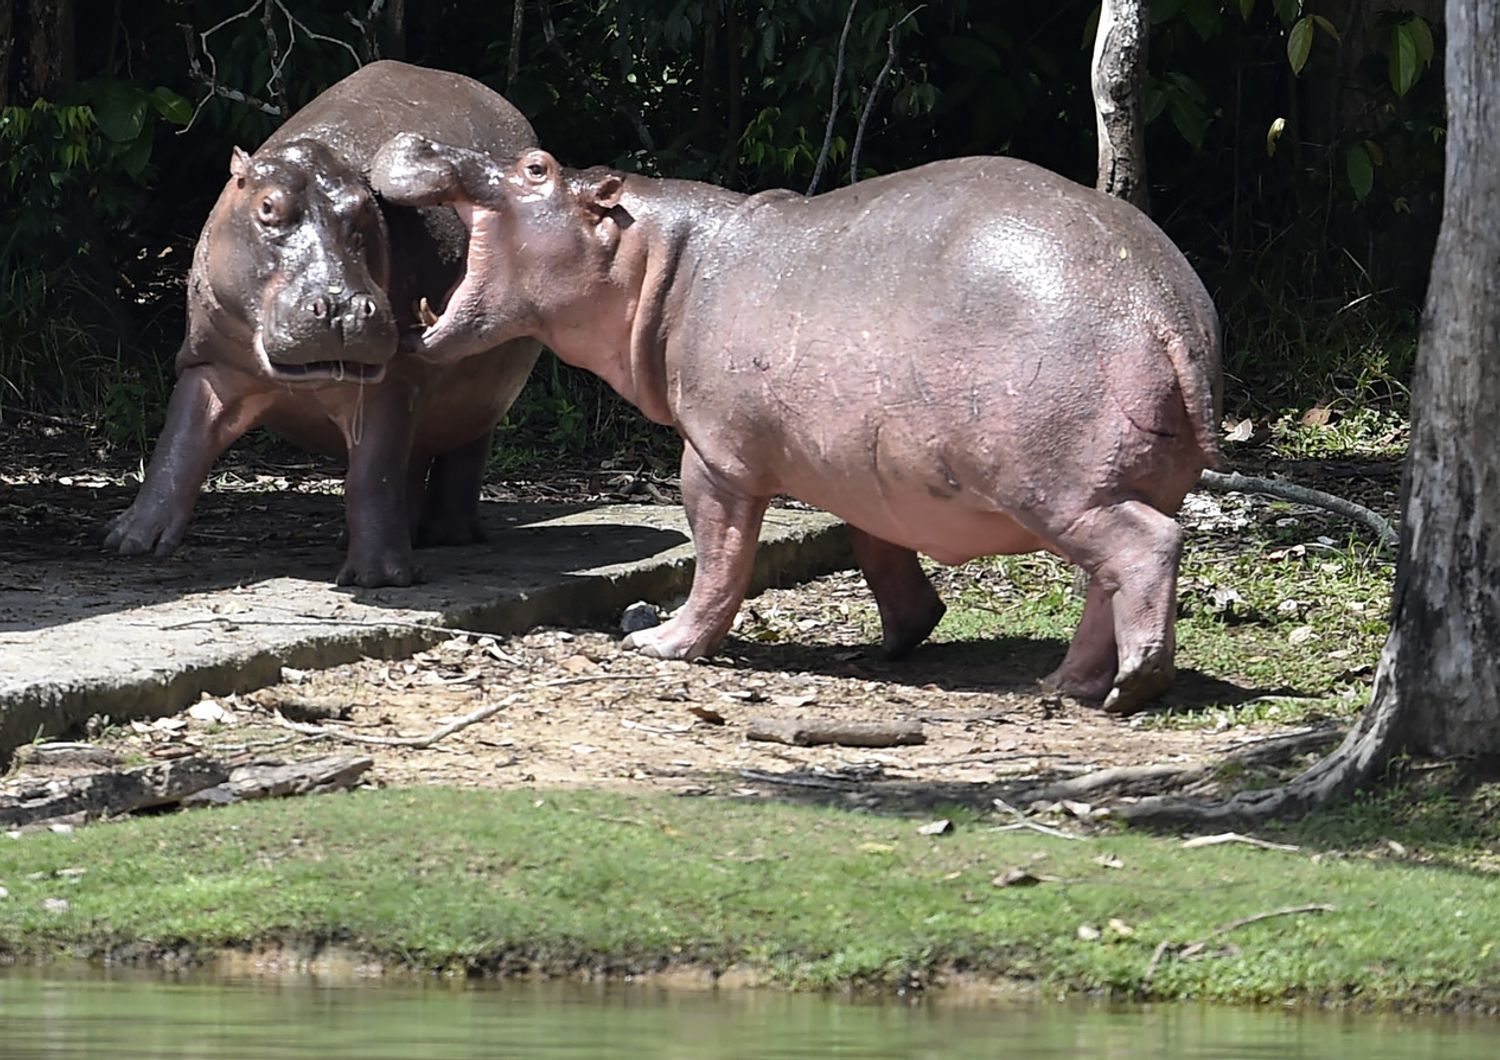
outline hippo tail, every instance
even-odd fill
[[[1218,439],[1217,426],[1219,421],[1220,387],[1216,363],[1212,369],[1204,362],[1210,358],[1196,355],[1182,332],[1176,329],[1167,329],[1166,350],[1174,371],[1187,415],[1196,441],[1208,468],[1221,471],[1227,464]],[[1213,344],[1211,340],[1203,353],[1209,353]]]

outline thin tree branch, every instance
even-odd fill
[[[827,163],[839,107],[840,94],[845,63],[847,41],[849,36],[855,11],[859,0],[851,0],[848,9],[837,48],[830,106],[823,142],[810,183],[805,194],[809,196],[815,194]]]
[[[911,10],[890,27],[888,34],[888,55],[869,92],[858,124],[850,158],[850,185],[858,182],[858,163],[867,126],[870,119],[875,101],[894,66],[897,56],[896,39],[897,29],[927,5],[923,4]]]
[[[506,89],[510,91],[515,82],[518,75],[525,6],[525,0],[514,0],[510,43],[507,66]]]
[[[267,91],[271,93],[282,114],[290,114],[290,106],[280,77],[285,62],[295,45],[295,33],[289,25],[289,45],[284,56],[280,49],[280,43],[275,31],[273,20],[273,0],[264,0],[261,20],[263,25],[271,60],[271,69],[266,84]]]
[[[183,33],[189,61],[190,72],[193,78],[207,87],[208,91],[195,108],[192,118],[177,134],[181,135],[188,132],[205,104],[216,95],[252,107],[272,116],[282,116],[282,110],[274,104],[266,102],[220,83],[215,76],[216,70],[204,71],[193,28],[187,24],[178,24]],[[203,54],[208,56],[210,64],[214,65],[213,57],[205,48]],[[207,33],[197,35],[200,39],[206,38]]]

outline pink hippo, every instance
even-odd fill
[[[1079,565],[1089,577],[1085,610],[1070,649],[1044,685],[1124,715],[1161,693],[1173,681],[1176,579],[1183,534],[1172,515],[1203,469],[1223,460],[1216,440],[1221,384],[1217,315],[1201,281],[1171,240],[1132,206],[1022,161],[994,156],[942,161],[810,198],[779,190],[748,196],[701,183],[560,167],[549,153],[532,149],[510,167],[474,151],[404,134],[386,142],[372,163],[371,186],[397,204],[454,206],[469,229],[467,270],[439,319],[407,342],[420,356],[444,364],[528,335],[600,376],[652,420],[675,427],[683,437],[682,491],[699,561],[688,601],[666,624],[631,634],[626,644],[654,657],[691,658],[713,654],[725,637],[746,592],[763,512],[783,492],[847,520],[855,557],[878,603],[886,651],[905,654],[930,633],[945,610],[916,553],[953,565],[980,556],[1049,550]]]

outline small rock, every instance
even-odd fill
[[[1102,937],[1102,933],[1098,928],[1090,924],[1085,923],[1078,926],[1076,933],[1078,939],[1082,941],[1097,941]]]
[[[950,819],[940,819],[918,827],[918,834],[926,836],[935,836],[949,834],[955,830]]]
[[[1314,639],[1316,633],[1312,626],[1304,625],[1293,629],[1288,637],[1288,641],[1292,644],[1296,645],[1305,643]]]
[[[1117,935],[1123,937],[1129,937],[1134,935],[1135,931],[1133,927],[1118,917],[1113,917],[1108,920],[1107,925],[1112,932]]]
[[[292,684],[300,684],[305,681],[308,676],[309,671],[283,666],[280,670],[280,677],[282,682]]]
[[[71,834],[74,830],[73,825],[67,823],[55,822],[48,826],[50,831],[57,834]]]
[[[43,900],[43,906],[46,911],[59,914],[66,912],[70,909],[70,904],[67,899],[55,898],[48,898]]]
[[[189,707],[187,711],[188,716],[196,720],[209,723],[221,723],[226,719],[227,713],[215,700],[205,699]]]
[[[560,664],[562,668],[575,675],[597,671],[600,669],[597,663],[582,654],[574,654],[564,659]]]
[[[628,635],[632,633],[655,627],[661,624],[660,618],[655,606],[644,601],[637,601],[624,609],[620,621],[620,628],[622,633]]]
[[[1033,886],[1041,882],[1040,878],[1036,876],[1025,866],[1012,868],[992,878],[991,882],[994,887],[1024,887]]]

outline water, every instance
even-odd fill
[[[74,978],[14,971],[0,976],[0,1055],[7,1059],[162,1057],[249,1060],[268,1058],[347,1057],[359,1060],[513,1057],[780,1060],[839,1058],[942,1060],[988,1057],[1317,1058],[1486,1060],[1497,1055],[1494,1021],[1224,1009],[1186,1005],[1138,1007],[916,1003],[858,1004],[769,991],[677,992],[643,987],[534,984],[483,986],[391,984],[330,986],[257,982],[187,981],[142,977]]]

